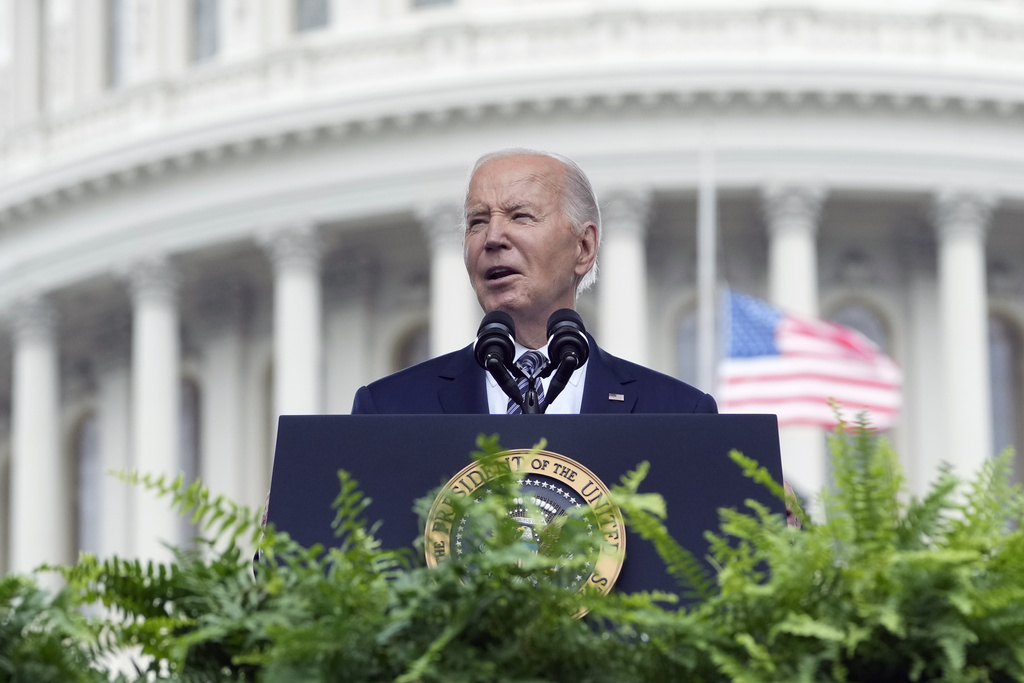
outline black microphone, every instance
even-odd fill
[[[542,411],[547,408],[564,388],[572,374],[587,361],[589,354],[589,344],[585,332],[585,327],[580,316],[573,309],[559,309],[550,316],[547,324],[548,354],[553,366],[557,366],[554,377],[549,385]]]
[[[506,395],[519,405],[523,406],[524,398],[512,373],[520,377],[522,373],[515,365],[515,347],[514,343],[515,329],[514,321],[506,312],[494,311],[485,315],[477,332],[477,339],[474,351],[478,364],[491,374]]]

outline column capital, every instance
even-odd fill
[[[768,230],[774,236],[787,232],[809,230],[816,234],[821,209],[827,194],[825,188],[819,185],[797,184],[773,184],[762,189],[762,207]]]
[[[619,188],[605,192],[601,210],[603,233],[630,234],[642,237],[646,234],[648,220],[650,216],[651,206],[651,195],[647,189]]]
[[[465,230],[465,211],[457,202],[438,202],[417,207],[415,214],[417,220],[427,236],[433,249],[454,243],[462,244]]]
[[[301,222],[278,227],[265,231],[257,239],[269,257],[276,270],[288,269],[318,270],[320,266],[322,243],[316,225],[311,222]]]
[[[133,303],[150,302],[170,303],[175,301],[177,293],[178,281],[178,274],[170,259],[162,255],[143,259],[132,264],[126,269],[125,276]]]
[[[6,311],[5,317],[8,321],[12,332],[12,336],[16,343],[33,341],[50,340],[55,336],[57,321],[57,312],[51,301],[43,294],[27,296],[16,301]]]
[[[944,190],[937,193],[933,198],[930,209],[931,219],[940,241],[959,236],[968,236],[983,239],[987,231],[992,213],[998,202],[997,198],[990,193],[950,190]]]

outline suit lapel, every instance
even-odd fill
[[[591,353],[588,362],[580,413],[587,414],[632,413],[637,399],[637,386],[636,379],[623,370],[620,365],[614,363],[614,359],[597,346],[593,338],[588,335]]]
[[[473,344],[453,357],[446,367],[438,374],[443,381],[443,385],[437,392],[444,414],[476,414],[489,412],[483,372],[473,357]]]

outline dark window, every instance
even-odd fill
[[[96,415],[92,412],[80,422],[75,438],[75,460],[77,471],[77,546],[79,551],[97,553],[101,551],[101,477],[105,477],[99,451],[99,427]]]
[[[395,371],[400,370],[426,360],[430,359],[430,333],[428,325],[421,325],[410,332],[398,343],[395,355]]]
[[[123,0],[107,0],[107,14],[106,18],[107,40],[106,68],[107,84],[109,88],[116,88],[124,83],[124,34],[125,16]]]
[[[885,326],[877,315],[870,309],[862,305],[852,304],[838,309],[829,317],[830,321],[856,330],[876,344],[881,351],[888,353],[889,349],[889,342]]]
[[[192,0],[192,57],[195,62],[205,61],[213,57],[218,52],[218,0]]]
[[[187,484],[191,484],[200,475],[200,395],[198,386],[193,381],[182,380],[180,388],[179,435],[180,442],[179,467]],[[181,523],[181,537],[183,541],[182,547],[191,547],[196,530],[188,516],[180,517]]]
[[[677,358],[677,378],[696,386],[699,380],[698,361],[698,314],[696,310],[692,310],[682,318],[678,327],[677,346],[678,353]]]
[[[295,11],[295,27],[298,32],[304,32],[311,31],[326,27],[329,22],[329,7],[328,0],[296,0]]]
[[[989,318],[989,341],[993,446],[997,454],[1010,446],[1020,452],[1022,425],[1022,410],[1021,383],[1024,376],[1022,372],[1022,348],[1019,334],[1004,318],[994,316]],[[1024,480],[1024,466],[1019,457],[1016,466],[1016,477],[1018,481]]]

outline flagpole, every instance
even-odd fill
[[[701,147],[698,204],[697,257],[698,317],[697,333],[698,337],[698,388],[708,392],[714,392],[717,366],[716,339],[716,258],[717,238],[716,195],[713,137],[713,125],[709,120],[705,125],[705,133]]]

